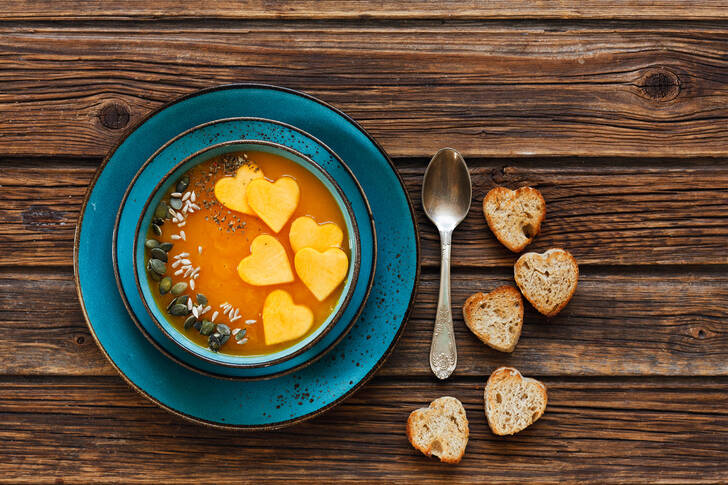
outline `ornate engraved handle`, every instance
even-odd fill
[[[444,232],[440,231],[441,243],[441,271],[438,304],[430,352],[430,365],[433,372],[438,379],[447,379],[455,369],[457,361],[457,352],[454,333],[450,299],[450,273],[451,231]]]

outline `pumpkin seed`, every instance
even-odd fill
[[[159,248],[166,252],[168,252],[172,249],[173,245],[173,243],[167,242],[163,242],[159,244]]]
[[[177,304],[173,305],[169,312],[172,315],[179,316],[183,316],[188,314],[188,310],[186,305],[181,305],[183,304],[175,303]]]
[[[171,198],[169,204],[172,208],[176,210],[180,210],[182,208],[183,204],[181,200],[182,199],[175,198]]]
[[[168,207],[166,203],[164,202],[160,202],[160,203],[155,210],[154,214],[155,218],[158,218],[163,219],[167,217],[168,213]]]
[[[171,289],[172,294],[176,295],[180,295],[187,289],[188,285],[186,282],[179,282],[172,286]]]
[[[216,330],[219,333],[224,336],[227,335],[228,337],[231,333],[231,332],[230,328],[225,324],[218,324]]]
[[[194,328],[199,331],[201,330],[201,326],[203,322],[199,319],[195,321],[193,325]]]
[[[215,324],[211,322],[208,320],[204,320],[202,323],[200,330],[200,333],[205,336],[212,334],[215,329]]]
[[[239,342],[244,338],[247,332],[247,330],[246,329],[242,329],[236,333],[235,336],[236,341]]]
[[[162,231],[160,226],[156,224],[152,224],[152,230],[155,235],[160,236],[162,235]]]
[[[187,302],[189,298],[188,295],[182,295],[178,297],[177,298],[177,303],[185,305],[187,305]]]
[[[153,223],[158,225],[161,226],[165,223],[164,219],[158,218],[155,217],[152,221]]]
[[[200,305],[206,306],[208,302],[208,300],[204,294],[198,293],[196,297],[197,303]]]
[[[208,340],[208,345],[210,349],[211,350],[215,352],[219,351],[219,350],[222,345],[222,343],[219,338],[214,335],[210,335],[210,336]]]
[[[222,346],[230,339],[230,335],[224,335],[224,334],[219,337],[220,345]]]
[[[191,315],[185,320],[184,325],[184,329],[187,330],[191,328],[197,321],[197,318],[193,315]]]
[[[175,189],[176,187],[176,192],[180,192],[180,193],[185,191],[189,185],[190,180],[188,176],[183,176],[177,183]]]
[[[158,259],[152,258],[150,258],[148,264],[152,271],[160,275],[164,275],[166,272],[166,263]]]
[[[160,294],[164,295],[165,294],[169,292],[172,286],[172,278],[168,276],[166,276],[161,280],[159,284],[159,288]]]
[[[156,281],[160,281],[162,279],[162,275],[160,275],[150,269],[148,269],[148,273],[152,280]]]
[[[145,246],[146,248],[151,249],[159,247],[160,245],[159,241],[158,241],[155,239],[148,239],[147,241],[146,239]]]
[[[150,252],[150,256],[161,261],[166,263],[168,261],[167,257],[167,253],[160,248],[158,247],[156,248],[152,248]]]

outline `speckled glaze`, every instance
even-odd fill
[[[293,149],[270,141],[254,140],[233,140],[211,145],[186,157],[163,176],[156,185],[149,188],[149,197],[146,201],[134,232],[135,236],[133,248],[136,287],[144,303],[146,311],[162,332],[174,343],[194,356],[214,364],[231,367],[252,368],[265,367],[286,361],[308,350],[326,335],[336,324],[345,313],[346,307],[351,301],[358,280],[360,265],[360,242],[358,226],[351,206],[335,180],[314,161]],[[283,157],[303,167],[320,181],[332,195],[345,221],[350,251],[350,263],[340,298],[328,318],[309,336],[289,347],[274,353],[258,356],[240,356],[216,352],[198,345],[189,339],[172,325],[154,301],[154,296],[146,280],[145,257],[144,243],[157,206],[166,192],[184,173],[201,163],[224,154],[255,151],[270,153]]]
[[[109,360],[131,386],[163,408],[188,419],[208,425],[241,429],[269,429],[289,425],[315,416],[338,404],[365,383],[386,359],[402,332],[414,298],[419,265],[418,235],[411,203],[396,171],[383,150],[363,129],[341,112],[310,96],[286,89],[259,85],[235,85],[211,89],[185,97],[153,113],[115,147],[99,169],[88,191],[80,216],[74,247],[74,266],[78,294],[90,331]],[[142,163],[164,143],[186,129],[209,121],[236,116],[252,116],[279,120],[301,128],[328,145],[345,160],[361,184],[369,200],[377,227],[377,268],[372,292],[360,317],[351,330],[335,349],[305,369],[271,380],[251,382],[224,380],[202,375],[177,364],[158,351],[134,326],[116,289],[112,261],[110,257],[114,219],[125,190]]]
[[[298,369],[318,359],[339,342],[359,317],[372,286],[376,261],[376,245],[375,228],[370,206],[358,182],[349,169],[331,149],[310,135],[287,124],[270,120],[243,117],[218,120],[193,127],[167,142],[152,155],[138,171],[122,199],[113,235],[113,263],[121,296],[132,319],[149,341],[168,357],[189,369],[215,377],[242,380],[266,379],[280,376]],[[320,165],[335,179],[346,194],[358,223],[361,254],[360,274],[350,303],[334,328],[310,349],[287,361],[260,368],[230,368],[212,364],[182,350],[165,336],[147,313],[143,301],[135,289],[134,254],[134,225],[141,216],[145,196],[149,191],[145,185],[153,184],[184,158],[211,144],[222,143],[240,138],[273,141],[291,147],[306,155]]]

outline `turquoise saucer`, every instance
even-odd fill
[[[373,220],[368,202],[352,173],[333,151],[311,136],[289,125],[271,120],[251,118],[233,118],[211,122],[187,130],[168,142],[150,157],[139,170],[130,185],[121,204],[114,233],[114,261],[122,296],[133,319],[145,336],[171,359],[190,368],[213,376],[241,379],[259,379],[282,375],[314,361],[339,342],[356,320],[362,309],[371,287],[376,256],[376,243]],[[137,290],[134,269],[134,234],[150,189],[180,161],[208,146],[234,140],[251,138],[284,144],[311,158],[333,177],[346,195],[359,226],[360,245],[362,249],[359,279],[349,304],[336,325],[312,348],[285,362],[261,368],[233,368],[213,364],[182,350],[165,336],[149,315]]]
[[[285,426],[319,415],[339,403],[363,385],[383,363],[400,337],[412,305],[418,276],[419,248],[414,212],[400,178],[383,150],[362,128],[340,111],[310,96],[286,89],[259,85],[235,85],[216,88],[192,94],[164,107],[152,114],[119,142],[98,170],[86,196],[79,219],[74,247],[75,278],[83,312],[92,334],[103,352],[128,383],[158,405],[185,418],[208,425],[244,429],[268,429]],[[373,288],[359,319],[334,350],[306,368],[270,380],[246,382],[216,378],[198,373],[169,359],[147,340],[132,322],[116,287],[111,254],[114,219],[125,191],[141,164],[166,142],[185,130],[210,121],[237,116],[262,117],[291,124],[318,138],[344,159],[360,183],[370,203],[377,229],[377,260]]]

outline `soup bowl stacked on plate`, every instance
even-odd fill
[[[239,429],[270,429],[294,424],[327,411],[363,385],[387,358],[401,334],[414,297],[419,264],[419,247],[413,209],[399,176],[383,150],[358,124],[336,109],[303,93],[262,85],[233,85],[197,92],[159,109],[124,136],[100,167],[88,191],[79,220],[74,254],[77,286],[85,318],[101,350],[130,385],[167,410],[202,424]]]

